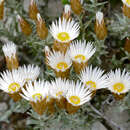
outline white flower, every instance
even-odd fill
[[[67,43],[73,40],[78,37],[79,33],[79,24],[74,21],[69,19],[68,22],[64,17],[63,19],[59,18],[59,20],[52,23],[52,26],[50,28],[50,32],[56,41],[57,40],[59,42],[63,43]]]
[[[53,98],[60,99],[61,97],[65,97],[69,87],[70,87],[70,81],[65,79],[64,79],[59,78],[55,79],[55,81],[51,81],[50,86],[51,90],[50,88],[50,94]]]
[[[53,51],[52,53],[51,51],[47,57],[48,63],[49,66],[58,72],[61,71],[63,72],[70,68],[70,67],[72,63],[70,58],[67,52],[64,56],[64,54],[60,52],[57,52]]]
[[[107,80],[107,75],[104,74],[103,76],[104,71],[97,67],[96,66],[93,70],[92,66],[88,66],[90,67],[87,67],[83,70],[81,72],[79,77],[82,82],[87,85],[90,89],[95,90],[103,88],[107,88],[108,87]]]
[[[32,81],[36,80],[40,73],[40,68],[38,66],[32,65],[27,65],[29,66],[23,65],[23,66],[18,68],[19,72],[20,70],[21,76],[22,74],[26,82],[27,81]]]
[[[3,51],[5,56],[10,58],[13,57],[15,58],[16,54],[16,45],[12,42],[8,42],[10,43],[5,44],[2,48]]]
[[[90,90],[88,89],[83,85],[82,84],[81,82],[77,82],[77,83],[72,82],[70,87],[69,88],[68,93],[67,91],[66,97],[67,101],[74,106],[79,106],[91,100],[91,98],[92,94]]]
[[[0,85],[0,89],[7,93],[8,93],[12,94],[17,92],[23,87],[25,82],[24,83],[24,78],[19,71],[14,69],[15,70],[9,71],[8,70],[2,73],[1,72]]]
[[[110,71],[110,73],[108,73],[108,80],[107,78],[108,82],[108,89],[112,92],[118,94],[122,94],[128,92],[130,89],[130,73],[126,72],[126,70],[123,70],[122,73],[120,69],[116,69],[115,71]]]
[[[126,6],[130,7],[130,0],[122,0],[122,1]]]
[[[72,60],[79,63],[83,62],[84,63],[88,61],[92,56],[95,52],[96,51],[96,47],[95,49],[93,45],[91,42],[88,42],[87,45],[85,40],[81,41],[82,40],[78,41],[79,40],[72,42],[70,45],[70,47],[68,52]]]
[[[23,87],[22,90],[23,94],[21,94],[22,97],[27,100],[33,102],[41,101],[45,99],[46,98],[47,98],[49,91],[49,87],[48,82],[42,81],[38,80],[40,81],[36,81],[36,79],[33,84],[31,81],[28,82],[26,86],[26,91]]]
[[[100,25],[102,21],[104,16],[102,12],[98,11],[96,14],[96,19],[99,23]]]

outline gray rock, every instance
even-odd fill
[[[48,7],[44,10],[46,10],[45,14],[46,12],[47,16],[51,17],[55,17],[60,16],[63,10],[63,6],[61,2],[61,0],[49,0]]]
[[[116,123],[118,127],[119,126],[121,129],[122,130],[129,130],[130,128],[130,122],[127,122],[129,118],[129,115],[127,111],[126,110],[124,111],[120,111],[119,106],[118,105],[114,105],[114,106],[109,107],[105,113],[105,114],[109,120],[110,120]],[[119,130],[115,128],[114,128],[114,130]]]
[[[23,5],[25,11],[28,12],[28,8],[29,6],[30,0],[24,0]]]
[[[98,122],[93,123],[91,130],[107,130],[105,127],[101,122],[97,121]]]

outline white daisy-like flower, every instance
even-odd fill
[[[53,98],[58,99],[62,98],[60,97],[65,97],[68,90],[70,86],[70,81],[65,79],[58,78],[56,79],[54,80],[56,81],[51,81],[50,86],[50,94]]]
[[[90,90],[88,89],[83,85],[82,84],[81,82],[77,82],[77,83],[72,82],[71,84],[71,88],[70,86],[69,89],[66,95],[66,98],[68,102],[74,106],[80,106],[87,102],[91,100],[91,98],[92,94]]]
[[[129,7],[130,7],[130,0],[122,0],[123,3]]]
[[[96,51],[96,47],[95,49],[93,45],[91,42],[88,42],[87,45],[85,40],[81,41],[82,40],[78,41],[79,40],[75,41],[70,44],[70,48],[69,48],[68,52],[72,60],[79,63],[83,62],[84,63],[90,59],[95,52]]]
[[[54,38],[56,40],[61,43],[67,43],[73,40],[78,37],[79,33],[79,28],[80,28],[78,23],[73,20],[69,19],[70,20],[66,20],[64,17],[63,19],[59,18],[59,20],[52,23],[52,26],[50,28],[50,32]]]
[[[108,89],[112,92],[118,94],[118,95],[121,94],[128,92],[130,89],[130,73],[126,72],[125,68],[121,73],[121,70],[119,69],[114,70],[116,71],[110,71],[110,73],[108,73],[108,79],[107,77],[108,83]]]
[[[19,71],[14,69],[15,70],[9,71],[8,70],[2,73],[1,72],[0,85],[0,89],[7,93],[12,94],[17,92],[23,87],[25,82],[24,83],[24,78]]]
[[[66,14],[70,12],[71,12],[71,6],[69,4],[65,4],[64,9],[64,13]]]
[[[2,48],[3,51],[5,56],[10,58],[13,57],[15,58],[16,54],[16,45],[12,42],[8,42],[10,43],[5,44]]]
[[[26,65],[28,66],[24,65],[23,66],[18,68],[19,72],[20,70],[21,75],[23,75],[23,76],[26,82],[27,81],[32,81],[36,80],[40,73],[40,68],[37,66],[33,65],[29,64],[31,65]]]
[[[97,67],[93,68],[91,67],[93,66],[88,66],[90,67],[87,67],[81,71],[80,76],[79,77],[82,82],[88,86],[86,87],[88,87],[92,90],[102,89],[103,88],[107,88],[108,86],[107,79],[107,75],[102,73],[104,73],[104,71]]]
[[[102,21],[104,16],[102,12],[98,11],[96,14],[96,19],[99,23],[100,25]]]
[[[35,102],[40,101],[41,101],[48,97],[49,89],[49,87],[48,82],[42,81],[38,80],[40,81],[36,81],[36,79],[33,83],[30,81],[27,83],[26,90],[23,88],[22,89],[23,94],[20,95],[25,99],[29,101],[37,103]]]
[[[49,66],[58,72],[61,71],[63,72],[70,68],[70,67],[72,64],[72,62],[67,52],[64,56],[64,54],[60,52],[58,52],[52,51],[54,52],[50,52],[47,58],[48,64]]]

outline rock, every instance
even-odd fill
[[[28,12],[28,8],[29,6],[30,0],[24,0],[23,5],[24,10],[27,12]]]
[[[121,129],[122,130],[129,130],[130,126],[130,122],[128,122],[129,118],[129,115],[127,110],[123,111],[120,111],[119,106],[117,105],[112,105],[114,106],[110,106],[105,112],[105,116],[110,120],[111,120],[117,124],[117,127],[118,125]],[[114,128],[114,130],[119,130],[116,128]]]
[[[48,5],[48,7],[44,10],[47,12],[45,12],[47,16],[52,17],[56,17],[60,16],[63,10],[63,4],[62,6],[61,0],[60,1],[58,0],[49,0]]]
[[[25,11],[28,12],[29,8],[30,0],[24,0],[23,5]],[[37,4],[38,9],[40,6],[44,6],[45,4],[46,3],[42,0],[35,0]]]
[[[105,127],[101,122],[97,121],[98,122],[93,123],[91,130],[107,130]]]

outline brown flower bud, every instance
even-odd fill
[[[126,38],[126,40],[124,48],[129,54],[130,52],[130,38]]]
[[[49,56],[50,52],[51,52],[49,47],[47,46],[46,45],[44,49],[45,55],[45,62],[49,70],[51,68],[48,64],[48,58],[47,57]]]
[[[129,19],[130,17],[130,4],[129,6],[125,4],[123,4],[123,11],[124,15],[128,17]]]
[[[29,17],[33,20],[37,20],[37,13],[39,13],[35,0],[30,0],[29,11]]]
[[[2,20],[4,16],[4,0],[0,0],[0,20]]]
[[[64,7],[64,11],[62,17],[66,19],[67,20],[71,19],[71,9],[70,5],[66,4]]]
[[[76,15],[80,15],[83,10],[81,3],[81,1],[79,0],[70,0],[71,8]]]
[[[29,23],[24,19],[20,16],[18,14],[18,19],[20,24],[21,30],[26,36],[29,36],[31,34],[32,30],[32,29]]]
[[[37,15],[37,33],[41,40],[42,38],[43,40],[47,37],[48,33],[48,30],[45,24],[45,23],[41,17],[39,13]]]
[[[17,52],[17,48],[15,44],[11,42],[10,42],[6,44],[2,47],[5,57],[6,61],[7,68],[10,70],[15,69],[17,69],[19,66],[19,64],[17,55],[16,50]]]
[[[107,29],[104,21],[104,17],[102,12],[97,12],[96,15],[96,20],[95,27],[95,31],[96,35],[99,40],[104,40],[106,38],[107,34]]]

